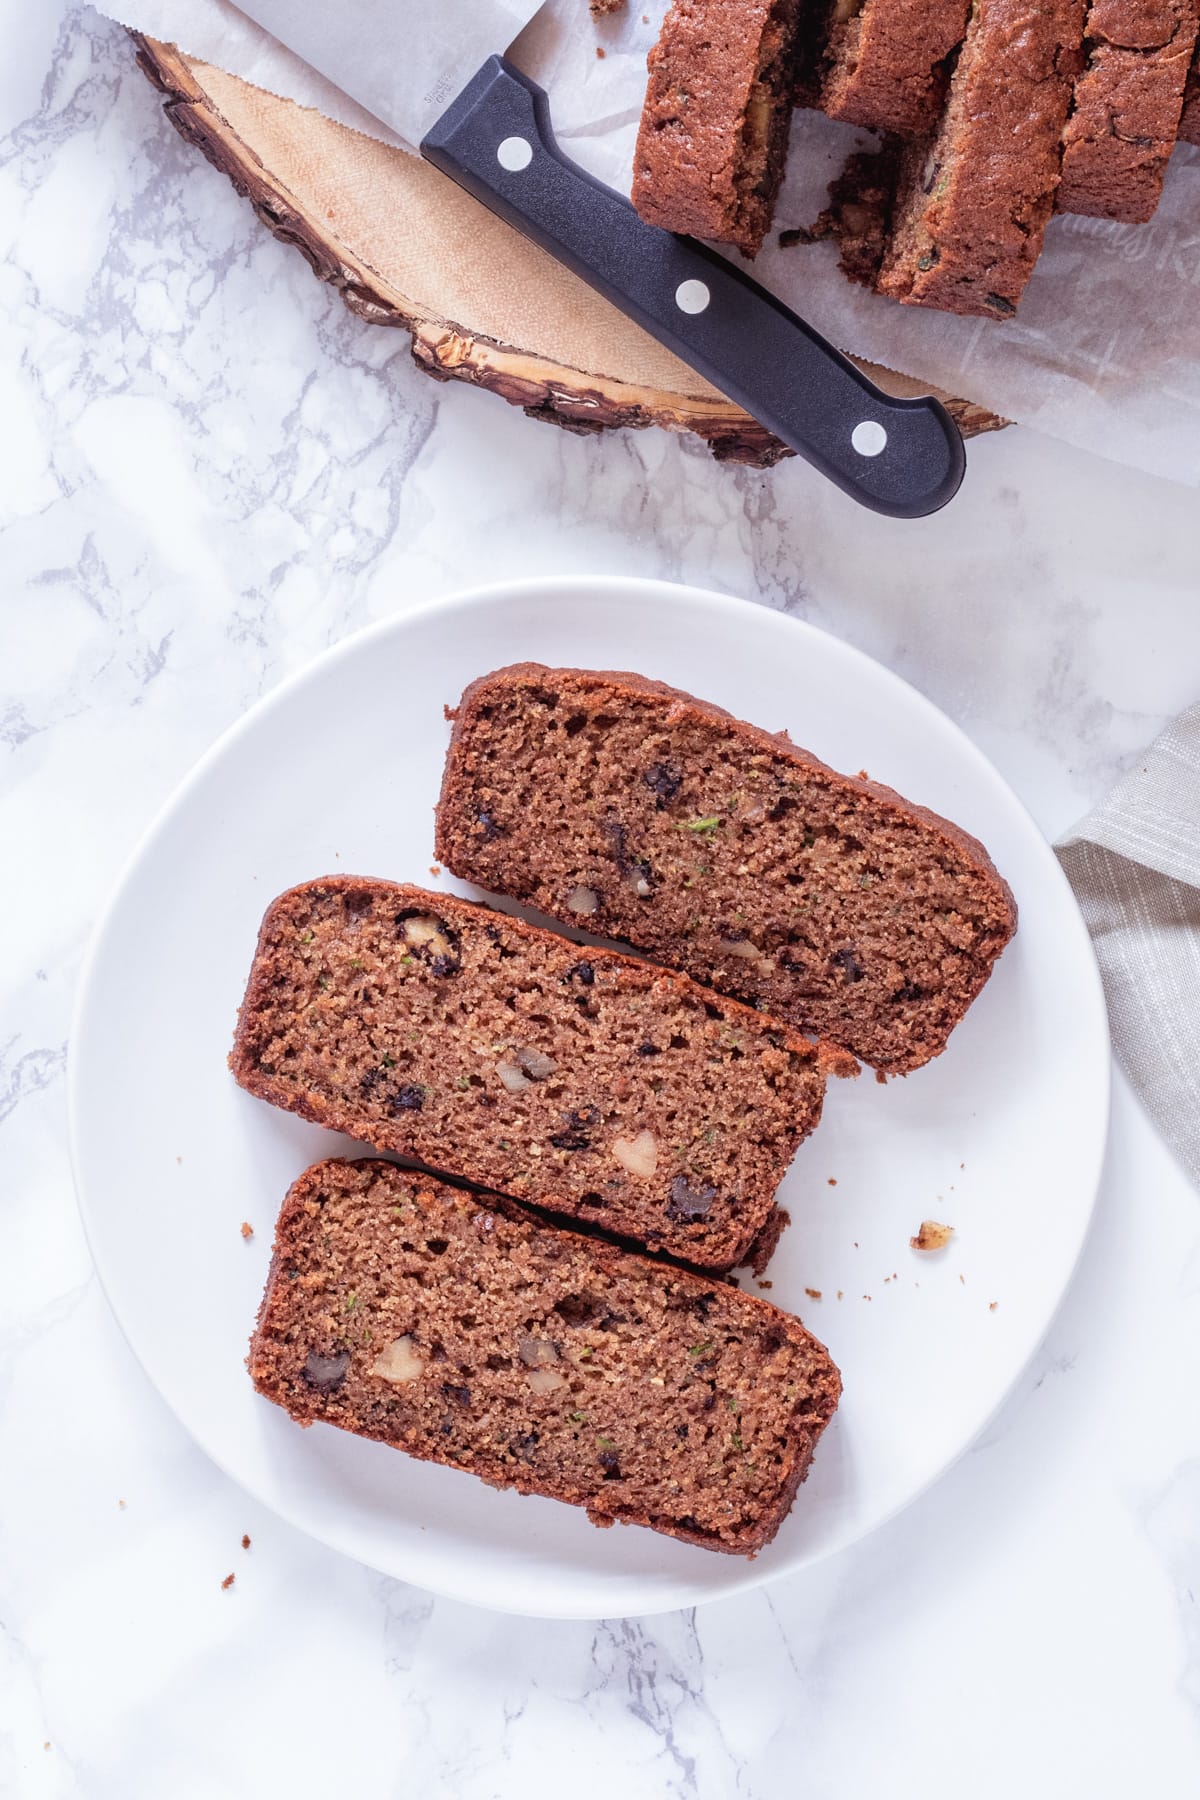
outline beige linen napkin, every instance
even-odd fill
[[[1101,804],[1055,846],[1093,939],[1106,994],[1115,1054],[1153,1119],[1194,1180],[1200,1184],[1200,707],[1197,703],[1170,725]]]

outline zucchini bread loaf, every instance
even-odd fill
[[[753,257],[767,232],[783,172],[792,109],[794,49],[802,0],[674,0],[648,61],[649,81],[634,158],[633,203],[645,221],[671,231],[733,243]]]
[[[950,823],[871,782],[839,775],[787,740],[731,718],[721,709],[638,675],[548,668],[524,663],[484,676],[468,688],[458,708],[438,806],[437,856],[459,876],[528,901],[555,917],[635,944],[661,961],[840,1045],[884,1072],[910,1071],[935,1056],[984,983],[1016,924],[1013,898],[980,844]]]
[[[1065,131],[1061,181],[1057,199],[1058,210],[1128,222],[1145,222],[1155,214],[1180,122],[1185,85],[1196,46],[1199,11],[1197,0],[1091,0],[1085,31],[1086,65],[1076,84],[1072,112]]]
[[[617,953],[594,951],[454,896],[384,882],[332,877],[291,890],[272,903],[263,922],[230,1062],[238,1083],[265,1100],[370,1144],[612,1231],[705,1268],[728,1269],[741,1260],[771,1214],[775,1192],[796,1149],[820,1119],[824,1086],[821,1053],[787,1027],[680,977]]]
[[[948,59],[964,38],[970,0],[834,0],[825,13],[818,91],[813,102],[830,117],[905,136],[927,136],[934,128],[949,80]]]
[[[841,1393],[838,1371],[824,1348],[792,1317],[757,1297],[587,1237],[546,1227],[507,1203],[488,1201],[386,1163],[329,1161],[309,1169],[290,1190],[278,1221],[272,1265],[248,1360],[257,1390],[304,1425],[320,1420],[508,1487],[585,1507],[595,1524],[637,1523],[708,1548],[751,1555],[770,1541],[787,1513]]]
[[[923,305],[961,314],[1006,318],[1013,315],[1039,255],[1059,182],[1062,136],[1081,59],[1084,0],[975,0],[967,33],[951,82],[946,109],[933,142],[912,144],[902,159],[889,242],[878,280],[879,290],[907,304]]]

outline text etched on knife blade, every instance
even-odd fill
[[[455,82],[453,76],[444,73],[423,98],[423,104],[431,108],[441,109],[453,95],[455,88]]]

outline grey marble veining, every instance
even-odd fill
[[[0,1793],[80,1800],[201,1800],[250,1794],[444,1800],[601,1796],[853,1800],[864,1794],[1185,1799],[1200,1779],[1200,1410],[1200,1208],[1123,1087],[1094,1235],[1050,1337],[1008,1405],[949,1477],[866,1543],[795,1580],[694,1613],[630,1623],[560,1624],[491,1616],[374,1575],[308,1541],[243,1496],[187,1439],[136,1366],[98,1288],[73,1204],[64,1130],[64,1062],[74,984],[87,934],[123,861],[156,808],[215,735],[280,678],[356,627],[455,586],[525,572],[642,572],[714,585],[809,619],[886,661],[957,718],[1002,768],[1050,834],[1064,828],[1200,686],[1196,496],[1016,431],[973,445],[967,487],[949,514],[912,526],[871,519],[795,463],[766,474],[718,468],[697,445],[653,433],[584,440],[534,425],[489,396],[431,383],[412,367],[404,334],[361,325],[171,131],[119,32],[89,13],[0,3],[6,53],[0,80],[0,841],[7,852],[0,976]]]

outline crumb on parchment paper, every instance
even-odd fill
[[[231,1572],[223,1579],[220,1585],[223,1591],[227,1591],[234,1585],[235,1579],[235,1574]]]
[[[245,1550],[249,1550],[251,1546],[251,1537],[247,1534],[243,1534],[241,1541],[241,1547]]]
[[[244,1240],[252,1239],[254,1235],[254,1231],[252,1226],[247,1221],[243,1221],[240,1227],[240,1234]]]
[[[807,1296],[815,1301],[819,1301],[823,1298],[822,1291],[814,1288],[806,1286],[804,1291]]]

